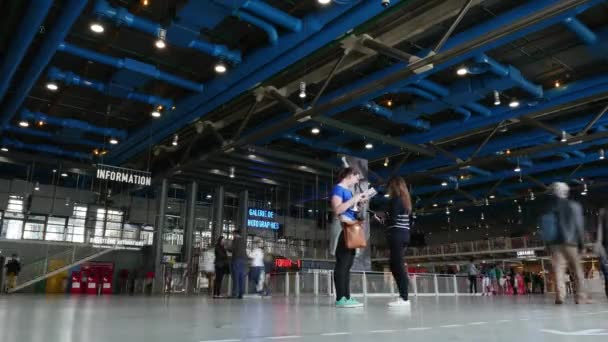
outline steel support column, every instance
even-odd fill
[[[194,270],[192,261],[193,249],[193,235],[195,226],[196,212],[196,205],[198,190],[198,185],[196,181],[193,181],[190,186],[187,201],[187,218],[184,233],[184,260],[187,264],[187,270],[186,285],[185,287],[187,295],[192,293],[192,289],[195,278],[196,270]]]
[[[223,185],[218,185],[215,190],[215,194],[213,198],[214,217],[214,221],[212,233],[212,240],[214,244],[219,237],[223,235],[224,201],[225,190]]]
[[[163,238],[165,219],[165,213],[168,188],[168,182],[166,178],[161,181],[160,193],[158,195],[158,214],[156,222],[156,227],[154,235],[154,286],[153,288],[155,293],[164,293],[164,276],[162,273],[162,269],[161,265],[163,250]]]
[[[248,232],[248,228],[247,221],[249,205],[249,197],[248,190],[244,190],[239,194],[239,198],[238,217],[238,223],[237,228],[240,229],[242,237],[246,239]]]

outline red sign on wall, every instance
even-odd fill
[[[289,259],[283,258],[277,258],[279,259],[275,259],[275,267],[279,269],[290,269],[295,267],[298,269],[302,268],[301,267],[301,260],[293,261]]]

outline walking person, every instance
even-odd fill
[[[214,254],[215,252],[215,258],[214,262],[215,268],[215,279],[213,287],[213,294],[214,298],[220,298],[224,276],[228,273],[229,267],[229,258],[226,250],[224,244],[224,237],[220,236],[217,241],[215,247]]]
[[[477,292],[477,286],[478,270],[474,263],[474,259],[471,258],[469,263],[467,267],[467,270],[469,282],[469,293],[474,294],[478,293]]]
[[[251,282],[255,288],[255,292],[261,295],[264,288],[264,260],[263,241],[259,238],[254,239],[254,247],[252,251],[249,255],[251,261],[250,276]]]
[[[397,284],[399,292],[399,298],[395,301],[388,304],[391,307],[399,307],[410,306],[408,290],[409,290],[409,279],[406,267],[404,265],[404,258],[405,250],[409,244],[410,240],[410,225],[409,216],[412,210],[411,197],[406,184],[402,177],[392,177],[388,183],[388,191],[390,198],[389,209],[384,220],[384,224],[387,229],[386,234],[390,252],[390,266],[391,272]]]
[[[242,237],[240,229],[234,232],[234,238],[232,242],[232,296],[233,298],[242,299],[245,292],[245,287],[246,271],[248,256],[246,248],[246,240]]]
[[[331,200],[331,205],[335,216],[330,237],[330,251],[336,256],[336,262],[334,272],[334,278],[336,294],[336,307],[341,308],[345,308],[362,307],[364,305],[350,297],[350,271],[353,265],[356,249],[351,249],[347,248],[342,227],[342,223],[350,223],[357,220],[356,212],[353,208],[364,199],[364,194],[359,194],[353,195],[351,188],[360,181],[360,175],[352,168],[348,167],[341,170],[338,174],[337,179],[337,183],[333,189]]]
[[[208,281],[208,295],[213,297],[214,293],[214,287],[215,273],[216,275],[215,268],[215,251],[211,248],[206,248],[202,255],[201,269]]]
[[[601,209],[600,211],[598,228],[597,239],[594,248],[599,257],[600,266],[604,277],[605,287],[605,293],[608,298],[608,209]]]
[[[7,277],[7,285],[6,290],[7,292],[17,286],[17,279],[19,274],[21,270],[21,264],[17,254],[12,254],[11,260],[5,265]]]
[[[550,249],[552,254],[552,262],[554,269],[556,280],[556,304],[563,304],[566,295],[565,282],[566,282],[565,275],[566,268],[569,267],[574,277],[574,290],[576,294],[576,303],[591,303],[587,292],[583,287],[584,276],[580,260],[579,250],[582,250],[584,243],[584,220],[582,206],[577,202],[568,199],[569,195],[569,186],[565,183],[557,182],[551,185],[552,197],[545,215],[542,218],[542,225],[543,237]]]
[[[486,265],[482,273],[482,296],[487,296],[491,295],[491,282],[490,277],[489,275],[490,271]]]

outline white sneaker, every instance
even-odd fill
[[[391,307],[410,307],[410,305],[411,305],[409,300],[403,300],[400,296],[399,298],[392,302],[388,303],[388,306]]]

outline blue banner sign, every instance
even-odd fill
[[[248,216],[247,223],[248,227],[252,228],[265,229],[279,230],[279,224],[276,220],[276,216],[274,211],[261,209],[250,208],[248,211]]]

